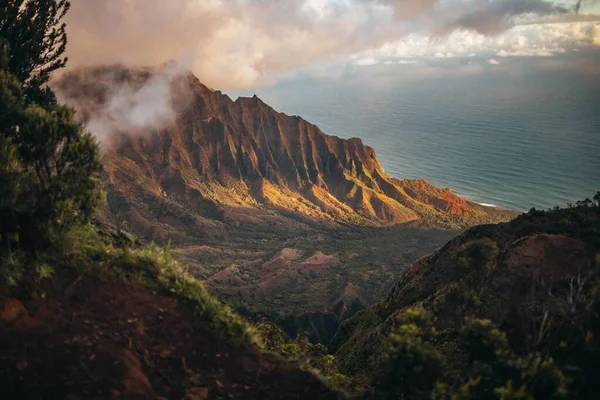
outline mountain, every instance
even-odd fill
[[[585,394],[596,392],[578,385],[594,385],[592,377],[598,370],[597,358],[600,302],[600,205],[580,204],[576,207],[545,212],[533,210],[507,223],[474,227],[452,240],[439,250],[417,261],[395,284],[385,299],[354,315],[342,324],[331,344],[345,372],[368,380],[388,351],[390,334],[397,331],[405,314],[414,307],[430,312],[435,327],[440,333],[434,345],[445,357],[450,375],[468,378],[468,352],[459,340],[464,333],[464,325],[471,317],[489,321],[504,334],[512,352],[523,357],[538,353],[541,358],[553,360],[572,384],[569,398],[587,398]]]
[[[256,97],[232,100],[221,92],[207,88],[192,74],[166,66],[159,69],[131,69],[114,66],[78,70],[65,74],[54,86],[61,100],[75,107],[81,119],[101,138],[105,162],[104,186],[108,199],[97,218],[115,224],[147,241],[171,242],[179,258],[187,262],[211,292],[251,317],[265,316],[284,325],[292,336],[297,330],[310,329],[315,340],[328,342],[341,320],[381,298],[392,283],[414,260],[436,249],[462,229],[473,224],[508,220],[517,212],[478,205],[454,194],[450,189],[440,189],[423,180],[400,180],[383,172],[374,150],[356,138],[347,140],[326,134],[300,117],[281,114]]]
[[[183,73],[167,76],[174,115],[160,127],[150,126],[133,132],[126,126],[117,126],[105,142],[107,149],[107,188],[110,212],[129,222],[137,232],[155,239],[197,237],[209,234],[219,222],[237,221],[241,223],[273,223],[274,215],[265,215],[265,209],[286,217],[377,226],[399,224],[422,219],[442,225],[450,221],[464,225],[502,217],[503,211],[478,205],[457,196],[449,189],[440,189],[423,180],[402,180],[391,177],[382,170],[374,150],[357,138],[347,140],[325,134],[317,127],[298,117],[279,113],[255,96],[234,101],[219,91],[209,89],[191,74]],[[127,87],[131,92],[152,96],[157,94],[147,88],[165,71],[111,67],[78,70],[65,75],[56,86],[62,100],[76,107],[88,122],[105,113],[119,87]]]

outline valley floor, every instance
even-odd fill
[[[225,240],[207,241],[203,244],[178,248],[175,253],[189,265],[193,274],[200,279],[213,294],[252,318],[266,318],[282,325],[290,336],[295,336],[299,330],[308,330],[314,340],[324,343],[329,341],[340,322],[354,313],[383,298],[402,273],[418,259],[440,247],[460,232],[427,227],[419,222],[385,228],[374,228],[339,226],[263,235],[253,231],[236,230]]]

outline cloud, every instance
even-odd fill
[[[488,64],[493,65],[499,65],[500,63],[500,62],[494,59],[491,59],[487,60]]]
[[[590,5],[599,3],[599,1],[597,0],[577,0],[577,1],[574,7],[574,11],[577,13],[580,13],[583,7],[587,5]]]
[[[533,15],[542,16],[564,14],[570,11],[568,7],[544,0],[477,0],[455,1],[427,0],[362,0],[368,3],[376,3],[389,6],[393,9],[395,19],[402,21],[415,21],[423,28],[439,34],[445,34],[458,29],[466,29],[485,34],[496,34],[509,28],[515,24],[515,18],[525,15]]]
[[[459,30],[442,38],[423,35],[410,35],[401,40],[389,43],[378,49],[362,53],[358,58],[370,57],[386,59],[395,58],[434,58],[440,60],[447,60],[451,58],[472,57],[481,57],[485,59],[493,57],[549,57],[554,56],[578,49],[598,52],[600,44],[600,22],[576,22],[557,24],[519,25],[499,35],[490,36],[471,31]]]
[[[363,6],[349,6],[338,2],[313,0],[307,1],[285,0],[274,1],[194,0],[79,0],[72,3],[72,8],[67,17],[69,39],[68,54],[71,66],[119,63],[127,65],[158,65],[172,59],[180,61],[197,74],[202,81],[214,87],[247,87],[267,81],[277,75],[341,54],[348,55],[367,48],[379,46],[390,37],[400,37],[399,28],[392,25],[385,11]]]
[[[530,49],[514,50],[510,51],[502,50],[497,53],[496,56],[501,57],[551,57],[556,54],[564,52],[564,50],[560,50],[556,49],[551,51],[543,48],[539,48],[535,49]]]
[[[600,46],[600,26],[598,25],[592,25],[588,27],[586,31],[586,35],[593,44],[597,46]]]
[[[361,59],[355,60],[355,64],[359,66],[369,66],[379,64],[379,61],[373,58],[365,58]]]
[[[471,11],[460,16],[448,26],[448,30],[453,30],[457,28],[463,28],[470,29],[483,34],[496,34],[505,30],[513,26],[515,22],[513,17],[530,14],[543,15],[563,14],[569,12],[566,8],[546,1],[538,0],[505,0],[503,1],[491,1],[481,6],[474,6]]]
[[[540,17],[564,13],[566,9],[549,1],[535,0],[285,0],[269,1],[240,0],[74,0],[67,18],[70,66],[122,63],[126,65],[159,65],[171,59],[177,60],[193,71],[202,81],[213,87],[246,88],[267,82],[291,71],[378,48],[414,34],[442,38],[461,28],[485,34],[497,33],[514,25],[520,16],[533,14]]]
[[[120,131],[134,136],[151,130],[160,130],[175,122],[177,114],[176,108],[186,104],[191,100],[189,89],[182,80],[189,72],[183,69],[177,63],[168,63],[159,68],[130,70],[117,66],[102,67],[75,70],[64,75],[52,85],[60,101],[74,107],[88,129],[105,145]]]
[[[388,60],[383,63],[385,65],[411,65],[419,63],[415,60]]]

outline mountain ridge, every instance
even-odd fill
[[[203,282],[211,293],[245,314],[274,321],[288,327],[288,334],[295,336],[297,330],[311,330],[313,340],[327,341],[344,318],[376,301],[389,289],[388,285],[418,258],[444,244],[454,233],[474,224],[507,220],[517,212],[478,205],[422,180],[402,180],[388,176],[381,167],[374,150],[358,138],[344,139],[326,134],[303,118],[281,114],[255,96],[233,100],[219,91],[210,89],[189,73],[164,69],[135,69],[113,66],[71,71],[53,85],[61,100],[75,107],[80,119],[102,137],[105,170],[103,184],[107,199],[98,212],[96,218],[133,233],[145,242],[172,243],[179,258],[193,267],[194,276]],[[296,258],[276,257],[287,249],[300,255]]]
[[[456,338],[471,318],[480,318],[501,329],[515,353],[523,355],[534,350],[554,359],[574,382],[584,379],[588,371],[571,367],[577,363],[585,363],[574,355],[580,345],[590,346],[583,351],[589,353],[596,349],[598,277],[600,258],[600,203],[594,204],[588,200],[570,208],[545,211],[532,210],[507,223],[476,226],[451,240],[438,250],[419,259],[400,276],[383,300],[357,313],[342,323],[331,343],[331,348],[339,359],[344,372],[369,381],[364,371],[372,371],[385,357],[391,334],[398,329],[404,315],[415,309],[423,310],[431,315],[435,328],[447,335],[434,344],[446,358],[449,369],[467,371],[469,365]],[[589,323],[589,332],[581,327]],[[589,370],[598,366],[595,360]]]
[[[439,189],[424,180],[402,180],[388,176],[381,168],[374,149],[364,144],[360,138],[345,139],[325,134],[316,126],[298,117],[277,112],[257,97],[241,97],[234,101],[219,91],[211,90],[189,73],[168,79],[174,115],[162,128],[146,127],[141,133],[114,135],[106,145],[109,206],[111,212],[122,212],[127,220],[156,226],[151,233],[141,235],[153,237],[167,236],[145,211],[130,199],[128,183],[140,184],[138,192],[155,195],[154,203],[169,197],[184,205],[196,221],[206,219],[219,221],[252,218],[248,211],[263,206],[302,219],[306,217],[328,222],[381,226],[424,220],[442,225],[448,221],[463,226],[478,222],[506,218],[505,210],[487,208],[461,198],[448,189]],[[143,69],[133,70],[120,67],[103,67],[67,73],[56,86],[62,100],[75,107],[84,121],[92,119],[102,112],[116,85],[129,85],[134,92],[142,90],[154,77],[155,71]],[[181,225],[167,221],[166,230],[181,230]]]

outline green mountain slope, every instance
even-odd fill
[[[523,357],[534,354],[557,365],[566,377],[567,387],[572,396],[585,398],[597,384],[593,377],[599,372],[598,355],[600,296],[600,207],[589,202],[573,208],[543,212],[533,211],[507,223],[474,227],[432,254],[419,260],[401,278],[384,300],[355,315],[342,324],[331,345],[345,372],[371,383],[379,366],[389,358],[390,335],[406,330],[406,313],[417,308],[429,313],[437,334],[422,343],[431,343],[442,355],[445,371],[438,379],[448,382],[456,389],[480,375],[473,374],[469,367],[478,357],[470,354],[462,337],[477,321],[486,320],[506,337],[508,353]],[[471,382],[473,391],[485,384]],[[523,390],[531,392],[530,382],[525,382]]]

